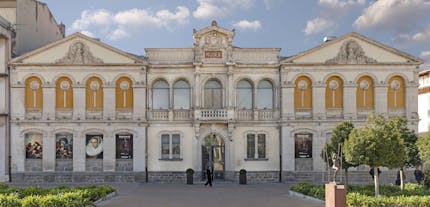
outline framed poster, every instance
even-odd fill
[[[86,135],[86,158],[95,159],[102,159],[103,157],[103,136],[102,134],[99,134],[95,135]]]
[[[29,134],[25,134],[25,138],[24,143],[25,141],[26,158],[29,159],[42,159],[43,153],[43,135],[41,134],[37,134],[27,133]]]
[[[56,134],[56,159],[72,159],[73,157],[73,134]]]
[[[312,134],[295,134],[295,158],[312,158]]]
[[[117,134],[116,137],[116,158],[119,159],[132,159],[133,157],[133,135],[131,134]]]

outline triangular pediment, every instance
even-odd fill
[[[79,33],[74,33],[74,34],[35,50],[13,59],[11,63],[36,64],[49,64],[72,65],[90,65],[113,64],[134,64],[143,62],[142,60],[132,55],[119,50],[99,41]]]
[[[341,64],[345,65],[350,64],[420,64],[423,62],[418,58],[368,38],[357,33],[353,32],[325,43],[307,51],[298,54],[283,61],[283,63],[312,64]]]

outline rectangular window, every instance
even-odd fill
[[[161,137],[162,147],[161,145],[162,156],[161,154],[162,158],[163,159],[169,159],[170,151],[170,136],[167,134],[163,134]]]
[[[295,158],[312,158],[312,134],[295,134]]]
[[[264,134],[258,134],[258,158],[266,158],[266,135]]]
[[[255,158],[255,134],[248,134],[247,137],[247,158]]]
[[[172,137],[172,158],[179,159],[180,157],[180,135],[178,134],[173,134]]]
[[[330,141],[332,133],[330,132],[328,133],[326,133],[326,142]]]

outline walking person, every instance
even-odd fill
[[[205,186],[207,186],[209,184],[210,187],[212,187],[212,174],[210,166],[208,166],[206,170],[207,183],[206,181]]]

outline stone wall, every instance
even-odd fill
[[[25,162],[25,170],[29,172],[40,171],[42,171],[42,159],[26,159]]]
[[[89,183],[124,182],[145,182],[145,172],[26,172],[24,173],[12,173],[12,182],[17,183],[44,183],[48,182],[65,183]]]
[[[186,173],[184,172],[148,172],[148,181],[151,182],[171,183],[185,183],[186,181]],[[194,180],[196,176],[197,175],[194,175]]]
[[[73,160],[71,159],[57,159],[55,162],[55,171],[72,171],[73,169]]]
[[[115,171],[133,171],[133,160],[131,159],[116,159],[115,166]]]
[[[99,171],[103,171],[103,160],[101,159],[86,159],[86,171],[91,172]]]

